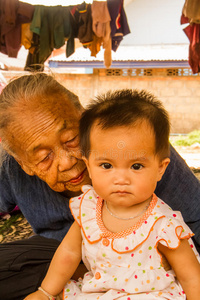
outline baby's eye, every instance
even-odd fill
[[[104,169],[108,169],[112,168],[112,165],[109,163],[102,163],[100,166]]]
[[[131,169],[138,170],[142,169],[143,167],[143,165],[138,163],[136,163],[132,165],[131,168]]]

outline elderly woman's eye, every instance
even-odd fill
[[[43,158],[39,163],[45,163],[49,161],[52,161],[53,159],[53,155],[54,157],[53,152],[54,151],[52,151],[48,153],[48,155]]]
[[[77,147],[79,144],[79,136],[78,135],[73,138],[67,141],[65,144],[66,147]]]
[[[44,162],[48,160],[49,159],[49,155],[47,156],[40,162]]]

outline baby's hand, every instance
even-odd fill
[[[25,298],[23,299],[26,300],[49,300],[48,296],[47,296],[42,292],[38,290],[38,291],[35,292],[29,295]]]

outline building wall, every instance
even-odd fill
[[[152,70],[137,70],[135,74],[133,69],[129,72],[120,70],[113,70],[104,70],[96,70],[94,74],[82,74],[84,75],[76,74],[54,74],[56,78],[59,82],[79,96],[80,100],[85,107],[89,101],[99,93],[104,93],[109,90],[121,89],[125,88],[136,89],[140,90],[144,89],[151,92],[161,100],[168,111],[171,119],[171,133],[188,133],[196,129],[200,129],[200,76],[188,76],[174,76],[173,71],[178,71],[173,69],[171,73],[172,74],[166,73],[166,69]],[[18,74],[15,73],[6,73],[5,71],[4,75],[8,80]]]
[[[168,111],[171,119],[171,133],[187,133],[200,128],[200,77],[169,77],[167,78],[163,76],[148,77],[115,76],[115,77],[98,74],[88,75],[67,75],[61,74],[56,77],[61,83],[78,95],[83,105],[86,106],[91,99],[99,93],[104,93],[109,90],[128,88],[133,89],[144,89],[151,92],[161,100]]]
[[[182,12],[182,10],[185,0],[142,0],[133,0],[131,1],[127,1],[127,5],[125,5],[125,10],[127,17],[131,33],[124,37],[124,39],[120,45],[137,45],[170,44],[187,44],[189,43],[188,39],[183,31],[180,23],[180,19]]]

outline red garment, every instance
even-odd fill
[[[188,38],[190,42],[189,49],[189,64],[192,70],[193,74],[200,72],[200,24],[192,23],[193,24],[189,24],[186,28],[183,29]],[[184,24],[189,23],[189,19],[183,15],[182,14],[181,20],[181,24]]]
[[[17,0],[1,0],[0,3],[0,52],[6,54],[10,57],[17,57],[18,52],[21,46],[21,24],[25,23],[29,23],[31,21],[34,10],[34,6],[27,3],[24,3]]]
[[[185,17],[189,18],[190,23],[200,23],[200,5],[199,0],[185,0],[185,3],[183,7],[182,13]]]

